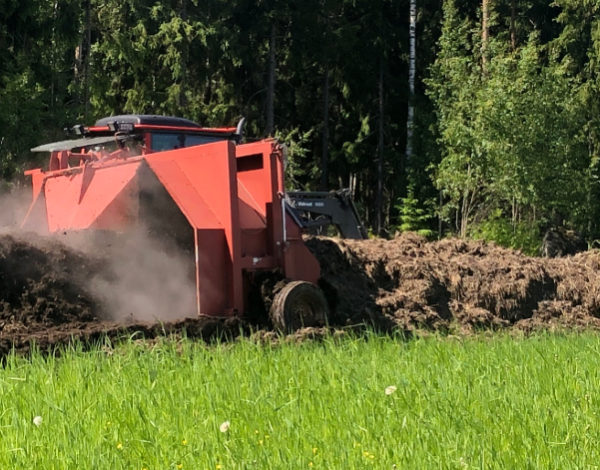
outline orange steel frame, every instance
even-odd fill
[[[140,168],[147,165],[185,216],[194,233],[197,310],[198,314],[215,316],[241,314],[246,310],[247,295],[243,273],[279,269],[286,278],[316,283],[320,273],[319,264],[303,243],[301,230],[284,209],[284,176],[281,146],[273,139],[240,145],[227,140],[174,150],[130,156],[126,149],[98,158],[63,151],[52,153],[50,171],[32,170],[27,172],[32,178],[33,200],[22,226],[34,228],[41,217],[48,232],[93,229],[123,229],[136,220]],[[80,159],[78,166],[68,167],[68,160],[74,157]]]

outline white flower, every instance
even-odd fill
[[[41,416],[35,416],[33,419],[33,423],[34,425],[39,427],[42,423],[43,420]]]
[[[385,393],[386,395],[390,395],[394,393],[397,389],[397,387],[393,385],[391,385],[385,388]]]
[[[226,433],[229,429],[230,427],[230,423],[229,421],[225,421],[220,425],[219,429],[222,433]]]

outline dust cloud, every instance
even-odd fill
[[[0,194],[0,235],[8,235],[34,246],[44,242],[38,237],[34,237],[32,233],[45,233],[49,248],[53,242],[59,242],[52,250],[63,249],[73,254],[72,259],[82,259],[93,261],[94,270],[82,277],[81,270],[70,267],[71,257],[67,255],[64,261],[64,271],[72,273],[71,283],[84,289],[99,303],[105,319],[121,322],[171,322],[196,316],[196,294],[193,246],[187,251],[181,250],[168,240],[160,240],[149,227],[138,224],[126,231],[119,232],[88,230],[69,232],[62,232],[48,236],[44,220],[28,221],[26,232],[20,228],[31,203],[31,188],[14,188]]]
[[[125,233],[115,234],[104,234],[111,241],[99,247],[99,242],[88,244],[86,248],[93,255],[100,255],[106,267],[100,272],[93,276],[89,287],[92,293],[98,297],[114,321],[125,321],[169,322],[196,316],[196,291],[193,254],[184,252],[164,242],[151,237],[148,231],[143,227],[138,227]],[[91,235],[90,239],[104,238],[99,233]]]
[[[15,187],[11,188],[0,188],[0,233],[6,233],[15,231],[20,225],[26,214],[31,202],[31,189],[22,187]]]

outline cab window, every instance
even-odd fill
[[[214,136],[210,136],[194,134],[174,133],[151,133],[151,147],[154,152],[162,151],[187,147],[224,140],[224,137]]]

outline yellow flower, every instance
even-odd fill
[[[221,464],[217,464],[216,467],[217,470],[221,470],[223,468]]]
[[[316,455],[318,451],[318,448],[314,447],[312,449],[313,455]]]
[[[182,445],[184,445],[184,446],[188,444],[188,441],[185,439],[182,440]]]
[[[311,467],[313,467],[313,462],[309,462],[308,466]]]
[[[117,447],[118,450],[121,450],[123,447],[122,443],[119,442],[116,447]]]
[[[259,445],[263,445],[263,440],[260,440],[258,441]]]
[[[178,470],[181,470],[183,468],[183,464],[177,464],[176,467]]]

